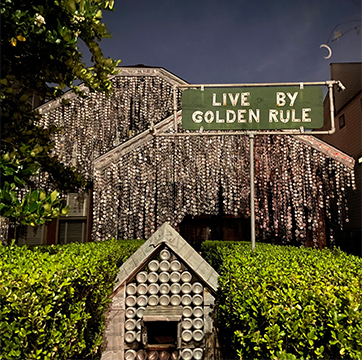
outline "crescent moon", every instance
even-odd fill
[[[324,47],[325,48],[329,51],[329,52],[328,56],[327,56],[323,58],[327,59],[331,58],[332,54],[332,50],[331,49],[328,45],[324,44],[320,45],[320,48]]]

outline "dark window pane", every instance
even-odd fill
[[[342,129],[345,125],[345,118],[344,114],[340,116],[339,119],[339,128]]]
[[[83,242],[85,241],[86,229],[86,220],[71,220],[69,221],[60,221],[59,228],[59,234],[58,243],[62,244],[74,242]]]

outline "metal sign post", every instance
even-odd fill
[[[254,181],[254,133],[249,133],[249,144],[250,166],[250,202],[251,224],[251,248],[253,252],[255,248],[255,212]]]
[[[253,252],[255,248],[255,210],[254,187],[254,135],[329,135],[335,133],[334,107],[333,100],[333,86],[337,85],[340,90],[346,89],[339,79],[321,82],[290,83],[240,84],[200,84],[174,85],[173,91],[174,107],[174,133],[159,133],[151,126],[150,131],[154,136],[175,137],[241,135],[249,135],[250,167],[250,202],[251,224],[251,247]],[[319,128],[323,126],[323,117],[321,90],[305,91],[305,86],[327,86],[329,95],[331,126],[330,130],[322,130],[312,131],[311,128]],[[187,103],[182,113],[183,118],[187,116],[188,120],[181,122],[187,132],[179,133],[178,128],[177,88],[191,89],[185,98]],[[263,88],[256,91],[249,90],[246,88]],[[215,88],[211,91],[205,91],[205,88]],[[222,91],[218,88],[227,88]]]

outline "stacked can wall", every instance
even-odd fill
[[[205,320],[204,301],[204,286],[166,246],[158,255],[147,263],[146,267],[137,273],[134,279],[126,284],[124,336],[125,344],[125,359],[130,360],[155,359],[166,360],[170,359],[199,360],[203,358],[205,343],[205,333],[204,324]],[[143,315],[146,308],[153,308],[157,306],[182,309],[181,331],[179,335],[182,339],[174,339],[174,347],[169,350],[149,350],[143,343],[142,335]],[[181,342],[181,349],[177,346]]]
[[[134,148],[104,169],[96,171],[94,185],[94,217],[92,235],[95,240],[102,240],[110,237],[127,238],[148,238],[165,220],[173,226],[178,226],[186,215],[197,216],[204,214],[213,215],[218,214],[221,200],[223,213],[228,215],[250,217],[250,180],[249,143],[247,136],[215,137],[166,138],[157,137],[139,147]],[[355,189],[354,170],[331,158],[291,136],[258,136],[255,140],[255,211],[258,236],[266,238],[280,237],[285,242],[295,241],[305,245],[308,233],[312,233],[314,245],[318,246],[321,239],[318,235],[322,216],[326,221],[327,235],[333,245],[335,226],[343,227],[344,222],[348,220],[348,207],[346,199],[347,188]]]
[[[68,165],[73,165],[89,179],[93,178],[93,160],[136,135],[148,129],[152,123],[157,123],[171,114],[173,110],[173,90],[172,85],[160,76],[156,69],[148,71],[146,76],[117,76],[112,79],[112,87],[113,91],[109,97],[102,93],[87,93],[87,98],[73,97],[68,105],[58,105],[52,101],[42,106],[41,111],[43,115],[40,121],[40,125],[46,127],[53,125],[62,127],[62,131],[55,135],[55,146],[54,151],[61,161]],[[177,90],[178,107],[180,107],[181,90]]]

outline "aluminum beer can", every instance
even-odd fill
[[[174,283],[176,283],[180,282],[180,280],[181,276],[179,272],[174,271],[174,273],[173,271],[170,275],[170,281]]]
[[[202,329],[204,324],[203,320],[200,318],[195,318],[193,321],[193,328],[196,329]]]
[[[157,260],[153,260],[148,263],[148,267],[149,271],[154,272],[158,270],[159,268],[159,262]]]
[[[181,297],[178,295],[172,295],[170,299],[170,302],[172,306],[176,306],[180,305],[181,301]]]
[[[197,318],[201,318],[204,314],[203,308],[200,306],[195,306],[193,309],[193,316]]]
[[[170,267],[170,262],[166,260],[164,260],[160,262],[159,269],[162,271],[169,271]]]
[[[127,331],[125,334],[125,340],[127,343],[131,343],[135,341],[136,335],[135,331]]]
[[[159,290],[160,294],[168,294],[170,291],[170,285],[167,283],[162,283],[161,285],[160,283]]]
[[[163,306],[165,306],[169,305],[170,301],[170,297],[167,295],[164,294],[160,296],[159,300],[159,304]]]
[[[195,341],[201,341],[203,339],[204,335],[203,331],[201,330],[194,330],[192,336]]]
[[[162,350],[164,351],[160,351],[159,354],[159,359],[162,360],[169,360],[170,356],[170,353],[168,351]]]
[[[182,283],[181,289],[182,293],[186,294],[190,294],[192,290],[192,286],[191,283],[184,283],[183,285]]]
[[[134,350],[129,349],[131,350],[127,350],[125,354],[125,360],[134,360],[136,357],[136,351]]]
[[[183,317],[189,318],[190,317],[193,315],[193,311],[191,307],[189,306],[185,306],[184,308],[183,306],[183,311],[182,313]]]
[[[135,295],[137,290],[137,287],[135,283],[129,283],[126,287],[126,291],[127,295]]]
[[[169,277],[170,277],[168,272],[161,272],[159,275],[159,281],[162,283],[167,283],[169,281]]]
[[[136,355],[136,359],[139,360],[146,360],[147,358],[147,352],[144,350],[138,350]]]
[[[136,304],[136,297],[132,295],[131,296],[127,296],[126,299],[125,304],[126,302],[127,307],[134,307]]]
[[[191,349],[184,349],[181,354],[182,359],[185,360],[191,360],[193,355],[193,353]]]
[[[197,282],[196,281],[193,285],[193,293],[196,294],[201,294],[203,291],[203,287],[201,283]]]
[[[193,321],[189,318],[186,318],[182,320],[182,324],[181,324],[183,329],[187,330],[191,329],[193,325]]]
[[[181,287],[179,283],[173,283],[170,288],[171,293],[174,294],[179,294],[181,290]]]
[[[147,273],[144,271],[141,272],[136,275],[136,279],[138,283],[145,283],[147,280]]]
[[[136,326],[136,321],[133,319],[128,319],[125,323],[125,329],[129,331],[134,330]]]
[[[141,295],[137,297],[137,305],[141,307],[145,307],[147,304],[148,300],[147,296],[143,295]]]
[[[191,296],[188,294],[184,294],[182,297],[181,301],[184,306],[189,306],[191,304],[192,300]]]
[[[148,292],[149,294],[154,295],[158,294],[159,290],[159,285],[156,283],[151,283],[148,288]]]
[[[134,307],[129,307],[127,308],[126,309],[125,314],[126,318],[131,319],[135,317],[136,315],[136,308]]]
[[[192,303],[196,306],[200,306],[203,302],[203,297],[199,294],[197,294],[193,296],[192,299]]]
[[[178,360],[179,358],[179,354],[177,350],[176,350],[172,352],[171,355],[171,360]]]
[[[141,319],[143,316],[144,310],[145,312],[145,307],[140,307],[136,310],[136,314],[137,318]]]
[[[171,263],[170,267],[171,269],[171,271],[180,271],[181,267],[181,263],[177,260],[173,260]]]
[[[192,335],[192,331],[188,330],[183,330],[185,331],[182,331],[181,337],[183,341],[187,342],[191,341],[193,336]]]
[[[201,348],[195,348],[193,351],[193,356],[194,360],[201,360],[203,356],[203,349]]]
[[[161,260],[169,260],[171,256],[171,253],[166,249],[164,249],[160,251],[160,256]]]
[[[142,283],[140,284],[139,284],[137,288],[137,292],[139,295],[143,295],[147,294],[148,290],[148,288],[147,284],[143,283]]]
[[[181,275],[181,281],[184,282],[190,282],[192,280],[192,276],[191,273],[187,271],[183,271]]]
[[[148,274],[148,282],[151,283],[156,283],[158,280],[158,274],[156,272],[152,272]]]
[[[154,350],[152,350],[147,353],[148,357],[149,360],[157,360],[158,358],[158,352]]]
[[[149,295],[148,301],[148,305],[153,306],[154,306],[158,305],[159,301],[159,297],[156,295],[151,295],[150,297]]]

